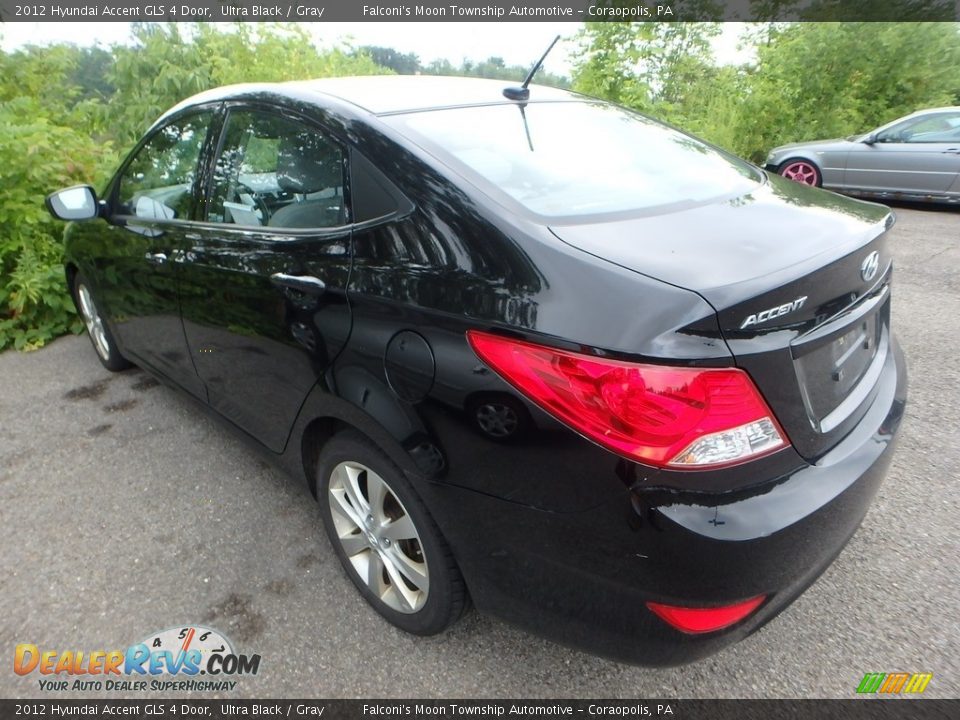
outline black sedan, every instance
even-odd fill
[[[72,223],[66,233],[66,276],[98,356],[110,371],[135,363],[209,407],[311,488],[320,503],[330,543],[362,597],[391,623],[416,634],[438,633],[457,620],[469,604],[566,643],[626,661],[653,665],[691,661],[744,637],[777,615],[824,571],[857,528],[887,469],[906,398],[905,362],[890,331],[890,211],[788,181],[641,115],[575,94],[533,85],[527,98],[492,81],[394,76],[228,87],[192,97],[158,119],[99,196],[86,185],[50,195],[49,210]]]

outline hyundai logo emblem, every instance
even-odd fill
[[[877,251],[873,251],[861,262],[860,273],[863,280],[867,282],[871,281],[876,275],[879,268],[879,254]]]

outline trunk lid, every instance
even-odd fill
[[[889,283],[891,267],[886,231],[893,225],[893,214],[883,206],[860,202],[771,176],[766,184],[748,195],[676,211],[611,222],[551,226],[553,233],[572,246],[648,276],[697,292],[715,308],[724,339],[741,367],[750,373],[798,452],[813,462],[839,441],[859,421],[872,398],[887,349],[889,334]]]

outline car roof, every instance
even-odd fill
[[[503,96],[503,88],[520,84],[514,81],[440,76],[409,76],[386,75],[376,76],[346,77],[287,82],[280,85],[309,92],[332,96],[374,114],[387,114],[462,106],[513,103]],[[582,96],[567,91],[540,85],[530,85],[530,101],[583,100]]]
[[[157,123],[184,109],[204,103],[254,97],[265,93],[282,96],[299,101],[320,101],[326,99],[333,104],[352,109],[355,114],[381,115],[455,107],[497,104],[517,104],[503,96],[503,88],[519,84],[513,81],[441,76],[410,76],[384,75],[333,78],[275,83],[240,84],[220,87],[202,92],[184,100],[166,112]],[[529,102],[546,101],[584,101],[586,97],[572,92],[539,85],[531,85]]]
[[[960,111],[960,106],[944,106],[946,107],[930,108],[916,111],[907,117],[910,117],[934,113],[949,112],[956,112]]]

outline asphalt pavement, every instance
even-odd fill
[[[163,629],[197,623],[222,631],[240,652],[262,655],[259,675],[239,678],[235,691],[215,694],[221,697],[705,697],[851,697],[865,672],[933,672],[925,696],[960,697],[960,500],[960,209],[929,209],[897,207],[893,324],[907,355],[911,382],[907,416],[891,471],[862,526],[835,564],[788,610],[751,638],[708,659],[677,669],[648,669],[622,665],[558,646],[473,611],[442,637],[414,638],[391,627],[362,602],[329,548],[315,502],[307,492],[193,403],[137,370],[112,375],[101,368],[86,337],[65,337],[36,352],[0,355],[0,697],[42,697],[37,672],[22,678],[13,672],[14,647],[21,642],[56,651],[121,649]],[[88,696],[144,697],[141,693],[100,691]],[[50,697],[83,697],[84,693],[58,692]]]

